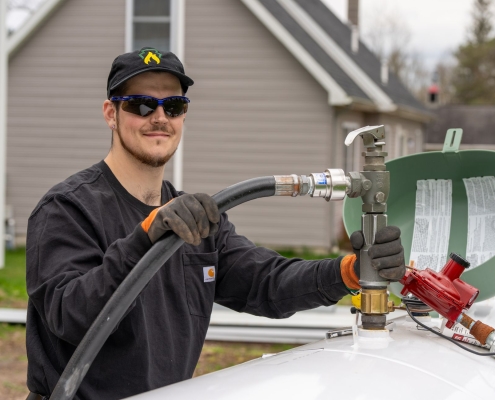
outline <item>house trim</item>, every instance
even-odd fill
[[[371,99],[375,102],[379,111],[386,112],[396,111],[397,107],[388,95],[379,88],[375,83],[340,47],[318,24],[310,15],[293,0],[278,0],[279,3],[291,16],[312,38],[349,76],[363,91]]]
[[[6,159],[7,149],[6,151],[7,142],[6,138],[7,134],[7,100],[8,78],[8,53],[3,50],[7,47],[7,35],[6,16],[7,6],[6,1],[1,1],[0,4],[0,221],[2,221],[2,225],[0,225],[0,269],[4,268],[5,264],[5,241],[4,236],[6,232],[4,220],[6,221],[6,176],[7,164]]]
[[[7,39],[7,53],[10,58],[31,36],[65,1],[66,0],[46,0],[34,14],[16,31]]]
[[[277,19],[256,0],[241,0],[246,6],[265,26],[293,55],[308,71],[327,91],[329,95],[329,104],[333,106],[340,106],[352,104],[352,100],[343,89],[322,67],[294,38]]]
[[[133,32],[133,26],[134,4],[134,0],[126,0],[125,8],[126,6],[125,15],[125,47],[124,52],[132,52]]]
[[[176,54],[185,66],[185,0],[172,0],[171,5],[171,37],[170,35],[171,43],[171,51]],[[176,189],[181,191],[183,188],[183,161],[185,133],[185,127],[183,127],[182,138],[176,151],[173,158],[173,183]]]

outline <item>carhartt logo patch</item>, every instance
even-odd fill
[[[207,267],[203,267],[204,281],[204,282],[208,282],[215,281],[215,267],[213,266],[209,266]]]
[[[141,50],[139,55],[143,60],[145,64],[149,65],[149,63],[153,60],[156,64],[160,64],[160,59],[161,61],[162,54],[155,49],[153,48],[147,48]]]

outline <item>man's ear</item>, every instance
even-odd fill
[[[102,107],[103,115],[110,129],[115,129],[115,127],[117,123],[117,115],[114,103],[113,103],[109,100],[105,100]]]

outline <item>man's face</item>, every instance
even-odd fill
[[[144,164],[153,167],[161,167],[173,156],[179,144],[181,138],[185,114],[175,117],[166,115],[162,106],[157,107],[155,111],[147,117],[143,117],[124,111],[119,103],[119,109],[115,131],[117,135],[116,142],[112,146],[120,146],[124,152]],[[160,72],[145,72],[130,79],[127,83],[124,95],[148,95],[159,99],[171,96],[182,96],[180,81],[172,74]]]

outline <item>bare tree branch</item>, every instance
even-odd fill
[[[377,6],[368,17],[374,21],[373,26],[370,30],[364,33],[363,38],[370,48],[380,59],[388,61],[389,69],[399,77],[406,87],[414,93],[418,98],[424,91],[429,82],[429,73],[420,55],[410,49],[411,32],[405,18],[395,9],[389,7],[381,8]]]

